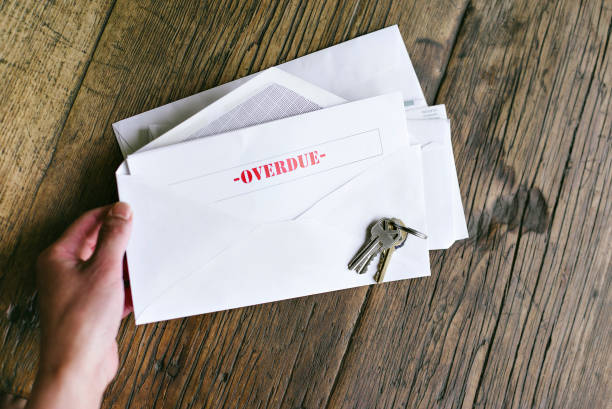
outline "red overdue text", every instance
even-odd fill
[[[326,155],[315,150],[310,152],[290,157],[284,160],[281,160],[243,170],[239,177],[234,178],[235,183],[236,182],[240,181],[246,184],[256,181],[269,178],[283,174],[293,172],[299,169],[319,164],[321,159],[325,157]]]

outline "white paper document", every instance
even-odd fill
[[[364,242],[368,224],[391,213],[416,230],[427,231],[424,196],[413,192],[424,192],[420,147],[411,145],[406,125],[401,94],[395,93],[332,107],[280,120],[130,155],[127,160],[129,174],[117,175],[120,198],[131,204],[135,214],[133,236],[128,249],[128,260],[136,320],[138,324],[330,291],[373,283],[374,264],[363,276],[348,270],[347,262]],[[429,261],[426,241],[411,236],[394,257],[385,281],[429,275]],[[405,175],[396,181],[388,177],[394,174]]]

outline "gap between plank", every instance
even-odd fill
[[[447,69],[449,62],[454,55],[460,32],[462,31],[465,24],[468,9],[471,7],[471,1],[468,1],[465,6],[462,12],[459,23],[455,32],[455,35],[452,41],[448,55],[444,64],[443,65],[443,70],[440,78],[438,82],[436,91],[433,98],[432,105],[438,104],[438,98],[440,90],[446,78]]]

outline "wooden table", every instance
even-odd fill
[[[0,2],[0,313],[0,390],[28,397],[37,362],[38,322],[35,310],[32,265],[36,254],[82,211],[116,200],[113,172],[122,159],[111,128],[112,122],[368,32],[398,23],[429,104],[446,103],[452,122],[454,151],[471,238],[445,251],[432,252],[432,275],[428,278],[360,288],[138,327],[128,319],[118,333],[122,363],[117,379],[108,390],[103,408],[383,408],[481,407],[604,408],[612,403],[612,298],[611,291],[612,195],[611,0],[499,1],[478,0],[257,2],[244,0],[203,2],[96,0],[78,5],[32,0]]]

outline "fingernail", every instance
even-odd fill
[[[122,219],[126,221],[131,220],[132,212],[130,207],[127,203],[123,202],[116,202],[110,210],[108,214],[109,217],[114,217]]]

